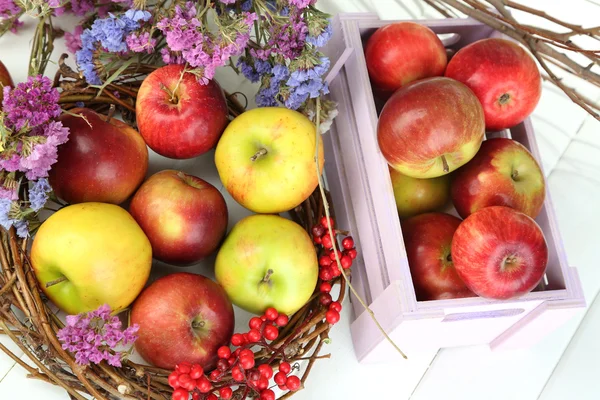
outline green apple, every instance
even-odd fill
[[[424,179],[414,178],[404,175],[390,167],[390,175],[396,204],[400,218],[406,218],[423,213],[434,211],[442,207],[448,203],[450,195],[450,180],[448,175],[429,179]]]
[[[140,227],[127,211],[115,205],[102,203],[80,203],[63,208],[48,218],[40,227],[33,242],[31,253],[31,262],[37,279],[43,292],[62,310],[70,314],[76,314],[93,310],[104,304],[108,304],[113,311],[124,309],[136,298],[143,288],[150,274],[152,258],[150,242]]]
[[[293,209],[309,197],[318,185],[318,175],[322,172],[324,161],[324,154],[321,136],[316,134],[315,125],[303,114],[286,108],[266,107],[247,111],[237,117],[229,124],[218,143],[215,153],[215,163],[221,180],[225,188],[238,203],[256,213],[278,213]],[[318,144],[319,154],[319,170],[315,161],[315,151]]]
[[[301,226],[290,220],[274,215],[253,215],[243,219],[236,224],[225,240],[218,253],[215,264],[215,278],[223,287],[234,304],[252,313],[260,314],[269,307],[273,307],[281,313],[290,315],[297,311],[309,300],[316,286],[318,275],[318,262],[314,246],[308,234]]]

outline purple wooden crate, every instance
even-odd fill
[[[544,232],[549,248],[549,260],[545,278],[535,290],[520,298],[502,301],[484,299],[480,297],[417,302],[410,273],[387,165],[378,147],[376,135],[378,109],[372,91],[365,62],[363,44],[376,29],[394,21],[380,21],[375,14],[340,14],[333,19],[334,35],[324,52],[331,59],[332,67],[327,79],[330,84],[331,98],[339,103],[339,113],[329,133],[324,136],[326,156],[327,183],[331,192],[338,225],[353,232],[360,255],[353,268],[352,282],[360,295],[368,303],[386,332],[409,354],[427,349],[488,343],[492,348],[524,347],[536,342],[548,332],[562,324],[580,308],[586,306],[576,269],[568,266],[548,191],[542,211],[536,220]],[[356,355],[361,362],[389,361],[395,353],[358,301],[352,296],[354,318],[351,328]],[[418,20],[436,32],[451,52],[477,40],[498,35],[490,27],[471,19]],[[495,136],[512,137],[530,150],[536,159],[540,159],[530,119],[508,131],[488,133],[487,137]]]

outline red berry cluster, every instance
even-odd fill
[[[275,374],[274,379],[275,382],[281,390],[286,390],[295,391],[299,389],[301,385],[301,381],[297,376],[293,375],[289,375],[291,371],[291,366],[288,362],[282,361],[279,365],[279,371]]]
[[[187,362],[182,362],[176,366],[175,371],[170,374],[168,378],[169,385],[174,389],[172,396],[172,400],[188,400],[190,392],[192,392],[192,400],[198,400],[201,398],[201,394],[206,394],[210,392],[213,387],[211,383],[204,373],[203,368],[198,364],[191,364]],[[208,400],[217,400],[218,398],[213,394],[209,394],[203,397]]]
[[[313,240],[317,244],[322,245],[323,251],[319,259],[320,268],[319,277],[322,281],[329,281],[341,275],[341,272],[338,267],[336,259],[339,259],[343,269],[349,269],[353,261],[357,256],[357,251],[354,247],[354,241],[351,236],[345,237],[342,241],[342,247],[343,251],[338,250],[334,251],[332,242],[328,227],[334,228],[334,219],[330,217],[322,217],[319,224],[315,225],[312,229]],[[336,248],[340,248],[339,244]]]
[[[330,292],[332,288],[330,282],[322,282],[319,287],[320,293],[320,303],[324,306],[328,306],[328,310],[325,316],[328,323],[332,325],[340,321],[340,313],[342,309],[342,305],[337,301],[333,302],[331,297]]]

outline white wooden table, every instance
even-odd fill
[[[484,398],[488,400],[595,400],[600,399],[600,299],[600,264],[598,255],[600,240],[600,124],[575,105],[552,85],[544,83],[542,99],[533,116],[539,146],[570,264],[578,268],[589,307],[530,349],[505,352],[491,352],[486,346],[478,346],[440,350],[437,354],[414,358],[400,363],[384,365],[359,365],[354,357],[349,328],[351,306],[344,309],[341,322],[334,327],[331,333],[332,342],[324,350],[332,353],[331,359],[322,360],[315,365],[305,389],[296,395],[295,399],[374,399],[379,398],[425,400],[478,400]],[[0,351],[0,399],[27,399],[62,400],[69,398],[63,390],[35,380],[27,379],[23,369]],[[376,12],[384,19],[424,18],[433,14],[426,13],[411,0],[319,0],[320,7],[329,12]],[[518,0],[523,3],[537,7],[568,21],[590,26],[600,23],[600,2],[596,0]],[[33,25],[30,21],[19,36],[8,34],[0,40],[0,58],[7,66],[16,83],[25,80]],[[151,173],[166,168],[181,169],[198,175],[220,186],[210,155],[191,161],[177,161],[152,157]],[[229,71],[221,71],[217,78],[228,89],[239,89],[251,94],[253,89],[246,83],[240,83]],[[600,90],[573,79],[570,85],[581,89],[588,97],[600,100]],[[248,213],[228,198],[232,222]],[[210,261],[191,270],[211,276]],[[248,316],[238,311],[238,328],[244,329]],[[65,50],[61,40],[54,53],[53,61]],[[17,350],[7,337],[0,335],[0,341],[11,348]],[[157,265],[156,269],[162,272],[181,269]],[[71,20],[58,24],[67,27],[73,26]],[[47,74],[53,74],[55,67],[50,65]]]

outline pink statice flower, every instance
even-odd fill
[[[72,53],[76,53],[82,46],[81,35],[83,32],[83,28],[80,24],[74,28],[73,32],[65,32],[65,36],[64,34],[67,49]]]
[[[133,32],[126,37],[126,43],[128,48],[132,51],[138,53],[146,52],[146,53],[150,54],[154,51],[156,43],[156,39],[150,37],[150,32],[144,32],[140,34]]]
[[[26,82],[18,84],[14,89],[8,86],[4,87],[3,110],[6,114],[5,123],[8,127],[18,131],[27,125],[30,129],[41,125],[60,115],[61,109],[58,102],[60,96],[59,91],[52,87],[53,83],[48,77],[39,75],[35,77],[30,76]]]

